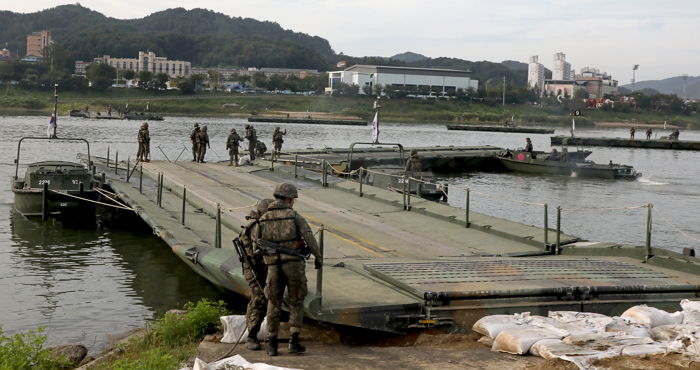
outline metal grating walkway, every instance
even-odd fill
[[[490,258],[471,261],[402,262],[390,263],[366,263],[364,268],[379,278],[417,293],[431,291],[453,292],[486,291],[495,293],[499,291],[550,289],[573,287],[607,287],[623,289],[634,287],[659,287],[688,289],[687,284],[676,280],[665,273],[640,264],[600,259],[561,259],[533,258],[501,259]]]

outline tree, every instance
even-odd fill
[[[116,77],[116,69],[104,63],[93,63],[88,66],[87,71],[87,76],[89,80],[92,84],[92,87],[97,90],[105,90],[111,86],[112,82]]]
[[[123,74],[123,78],[127,80],[133,80],[135,77],[135,72],[132,70],[126,70]]]
[[[266,88],[267,86],[268,79],[265,75],[265,74],[260,72],[256,72],[252,77],[252,82],[255,87]]]
[[[152,82],[152,88],[160,91],[167,90],[167,84],[170,78],[168,74],[164,73],[158,73],[153,77]]]
[[[139,74],[138,78],[139,80],[138,84],[139,88],[146,90],[149,90],[151,87],[151,81],[153,77],[153,74],[149,71],[141,71]]]

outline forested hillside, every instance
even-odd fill
[[[334,53],[326,39],[286,30],[275,23],[233,17],[203,9],[186,10],[181,8],[171,9],[155,13],[140,19],[121,20],[108,17],[79,5],[63,5],[36,13],[22,14],[4,11],[0,13],[0,44],[14,52],[19,51],[22,55],[26,49],[26,35],[33,31],[48,29],[52,31],[54,40],[72,53],[77,59],[90,60],[99,55],[107,54],[118,57],[133,57],[140,50],[149,50],[172,59],[188,60],[199,66],[233,65],[267,67],[312,68],[325,69]]]

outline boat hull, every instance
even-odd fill
[[[499,158],[503,166],[511,171],[524,173],[550,175],[556,175],[587,178],[610,179],[634,179],[640,175],[626,167],[613,167],[598,165],[587,163],[580,163],[562,162],[542,160],[535,160],[528,158],[521,160],[509,158]]]
[[[50,192],[47,198],[48,215],[53,216],[60,216],[68,214],[79,215],[94,215],[95,211],[95,203],[78,199],[54,192]],[[24,216],[31,217],[39,217],[43,215],[44,207],[42,189],[13,189],[16,210]],[[70,194],[83,198],[93,200],[97,200],[97,193],[93,191],[85,191],[82,193]]]

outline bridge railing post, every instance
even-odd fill
[[[216,219],[215,240],[215,248],[221,248],[221,205],[217,202]]]
[[[139,174],[139,193],[143,194],[142,193],[143,175],[143,168],[141,163],[139,166],[140,167]]]
[[[406,178],[406,191],[407,203],[407,207],[406,209],[407,211],[411,211],[411,177],[407,177],[409,178]]]
[[[466,187],[465,206],[465,227],[468,228],[470,227],[470,222],[469,218],[470,214],[470,189]]]
[[[325,229],[323,224],[321,224],[319,232],[319,247],[321,258],[321,264],[320,268],[316,271],[316,296],[318,297],[318,301],[319,307],[318,305],[319,313],[322,309],[322,297],[323,275],[323,266],[324,244],[324,231]]]
[[[544,215],[544,224],[543,222],[544,228],[544,249],[547,250],[548,248],[548,206],[546,203],[543,205]]]
[[[557,207],[556,229],[556,243],[555,248],[553,252],[554,255],[559,254],[560,245],[561,229],[561,209],[562,211],[561,205]]]
[[[110,160],[110,148],[108,145],[107,152],[107,159],[106,157],[107,162],[106,167],[109,168]]]
[[[181,221],[182,225],[186,224],[185,223],[185,219],[186,203],[187,190],[186,186],[183,186],[182,204]]]
[[[647,204],[648,212],[647,211],[646,229],[645,253],[644,261],[646,261],[652,257],[651,241],[652,227],[652,214],[653,204]]]
[[[127,170],[126,175],[127,173],[126,181],[129,182],[130,180],[130,154],[127,158]]]
[[[294,163],[294,177],[297,178],[298,176],[298,154],[295,154]]]
[[[364,170],[361,166],[359,169],[359,196],[362,197],[363,197],[363,175]]]
[[[115,164],[114,168],[115,174],[118,174],[118,151],[116,151],[115,156]]]

